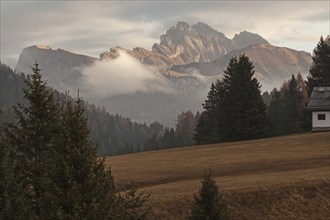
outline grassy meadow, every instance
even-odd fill
[[[153,207],[150,219],[184,219],[189,213],[189,205],[193,198],[193,194],[198,192],[202,175],[205,169],[212,169],[219,187],[228,202],[232,219],[330,219],[330,213],[330,161],[330,132],[319,132],[292,135],[263,139],[188,147],[139,153],[119,156],[106,157],[106,164],[111,167],[116,182],[120,187],[128,184],[132,179],[140,189],[151,194],[150,202]]]

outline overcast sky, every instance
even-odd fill
[[[107,50],[111,47],[118,46],[130,49],[139,46],[150,50],[154,43],[159,43],[161,34],[164,34],[169,27],[176,25],[177,21],[185,21],[191,25],[200,21],[209,25],[218,31],[223,33],[231,39],[235,34],[245,30],[259,34],[274,45],[312,52],[318,42],[321,35],[328,35],[330,31],[329,14],[330,0],[318,1],[179,1],[73,1],[19,1],[15,0],[9,1],[1,1],[1,61],[14,67],[23,48],[37,44],[48,45],[54,48],[61,48],[73,52],[98,57],[100,53]]]

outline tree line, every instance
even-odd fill
[[[305,81],[300,73],[291,76],[291,78],[284,82],[279,89],[274,88],[270,93],[266,92],[261,95],[261,85],[254,76],[255,71],[253,64],[248,57],[243,54],[238,57],[233,57],[224,71],[223,78],[212,83],[206,99],[203,105],[203,111],[194,115],[189,111],[183,112],[178,116],[176,129],[166,130],[164,134],[158,135],[154,135],[148,139],[145,146],[157,146],[158,149],[170,147],[183,146],[187,146],[197,144],[204,144],[260,138],[302,132],[311,130],[311,113],[306,108],[313,87],[330,86],[330,39],[328,35],[325,39],[321,36],[320,40],[314,50],[312,58],[313,62],[310,68],[310,74]]]
[[[115,155],[131,153],[149,150],[159,149],[169,147],[177,147],[187,145],[185,140],[180,141],[180,137],[187,139],[184,135],[177,134],[176,128],[168,128],[158,122],[154,122],[150,124],[133,122],[130,118],[122,116],[118,114],[112,115],[107,112],[104,107],[100,107],[88,102],[85,102],[85,110],[84,114],[87,118],[88,125],[91,131],[91,139],[98,142],[98,147],[97,152],[99,156]],[[24,98],[23,90],[25,87],[25,81],[31,82],[31,76],[22,73],[18,74],[14,72],[11,68],[0,62],[0,68],[1,72],[0,77],[0,108],[2,115],[0,122],[3,123],[10,122],[17,123],[14,111],[12,107],[18,103],[27,104],[26,100]],[[54,94],[61,102],[65,102],[70,96],[66,94],[54,90]],[[191,115],[187,113],[189,118]]]
[[[224,77],[211,85],[207,98],[203,104],[204,111],[201,114],[196,127],[194,139],[197,144],[203,144],[259,138],[307,131],[311,129],[311,114],[305,108],[308,102],[309,97],[314,87],[330,87],[330,38],[328,35],[325,40],[321,35],[320,41],[315,49],[312,57],[313,61],[307,81],[304,81],[300,73],[293,75],[288,81],[283,83],[282,87],[279,90],[275,89],[269,94],[265,92],[262,97],[260,89],[261,85],[254,76],[254,66],[247,56],[243,54],[238,57],[233,57],[224,72]],[[269,104],[268,108],[265,103]]]

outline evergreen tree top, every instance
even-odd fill
[[[322,35],[316,47],[313,52],[313,62],[310,68],[309,75],[306,82],[308,94],[310,95],[314,87],[329,87],[330,85],[330,37],[329,35],[324,39]]]

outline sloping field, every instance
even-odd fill
[[[132,180],[141,188],[147,192],[151,192],[154,211],[152,219],[183,219],[189,213],[189,203],[192,199],[192,195],[198,191],[202,174],[207,169],[212,169],[220,189],[224,192],[230,207],[232,219],[301,219],[322,218],[329,216],[329,209],[322,205],[330,205],[329,197],[330,163],[330,132],[320,132],[318,133],[308,133],[265,139],[217,144],[190,147],[140,153],[106,158],[107,165],[111,166],[116,182],[119,186],[128,184]],[[314,189],[309,192],[315,195],[312,201],[304,197],[306,189]],[[312,216],[305,213],[298,213],[300,209],[305,209],[312,213],[318,214],[318,216]],[[260,207],[257,209],[269,211],[256,211],[253,216],[253,207]],[[281,199],[275,200],[277,194],[282,195]],[[312,206],[323,210],[323,212],[314,210]],[[313,201],[313,205],[308,204]]]

